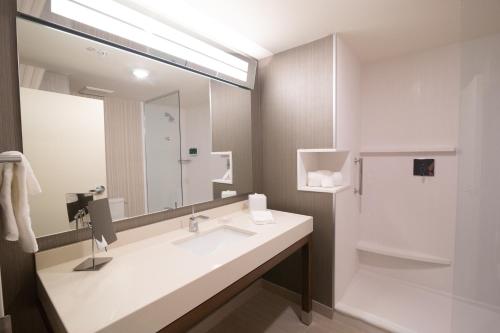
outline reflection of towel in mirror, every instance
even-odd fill
[[[99,240],[96,236],[95,240],[97,247],[100,250],[105,250],[108,245],[108,244],[104,236],[103,235],[101,240]]]
[[[20,156],[21,158],[21,162],[15,164],[13,168],[13,176],[11,179],[11,199],[10,203],[6,200],[6,204],[13,208],[12,209],[15,217],[15,222],[19,235],[19,241],[22,248],[25,252],[33,253],[38,251],[38,245],[31,225],[30,210],[29,206],[28,195],[33,195],[41,192],[40,186],[26,157],[19,152],[5,152],[4,154]],[[2,183],[6,182],[4,178]]]

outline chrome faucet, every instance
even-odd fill
[[[209,217],[204,215],[201,215],[195,216],[194,204],[192,207],[192,214],[190,218],[189,219],[189,232],[198,232],[199,230],[198,220],[201,219],[205,220],[209,219]]]

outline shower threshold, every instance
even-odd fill
[[[371,272],[361,267],[355,275],[341,300],[335,306],[335,310],[362,320],[377,327],[396,333],[437,333],[494,332],[500,325],[500,313],[489,307],[482,306],[477,303],[459,298],[396,279]]]

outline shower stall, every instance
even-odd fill
[[[461,42],[370,64],[362,64],[339,36],[336,45],[336,115],[337,119],[336,148],[350,151],[352,190],[335,194],[335,239],[334,306],[337,311],[350,315],[392,332],[451,333],[487,333],[500,331],[500,198],[497,193],[500,184],[500,33],[472,39],[463,38]],[[470,34],[466,7],[470,2],[465,1],[461,23],[464,36]],[[434,172],[423,175],[414,167],[423,164],[422,160],[431,161]]]
[[[145,166],[146,173],[147,199],[147,212],[155,212],[175,208],[183,206],[181,142],[180,115],[180,101],[178,91],[165,96],[159,97],[144,103]]]

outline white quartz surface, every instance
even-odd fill
[[[272,211],[276,224],[256,225],[250,220],[248,211],[239,211],[228,215],[200,223],[200,229],[202,233],[225,224],[247,231],[254,234],[238,241],[230,243],[204,255],[196,254],[173,243],[191,235],[185,228],[172,231],[112,249],[105,255],[114,257],[110,263],[97,272],[73,272],[73,269],[83,258],[66,262],[38,270],[38,276],[48,296],[63,324],[68,332],[156,332],[233,283],[311,232],[313,228],[312,217],[276,211]]]

